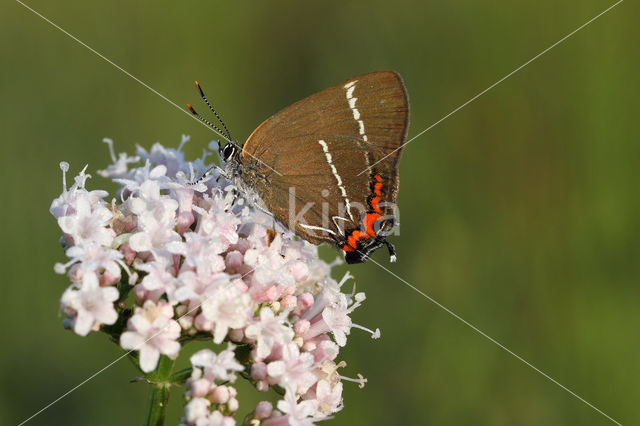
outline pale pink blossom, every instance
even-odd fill
[[[148,299],[141,308],[136,308],[135,313],[127,322],[127,331],[120,336],[120,345],[125,349],[139,351],[140,368],[145,372],[149,372],[155,369],[161,354],[165,355],[172,359],[176,358],[180,349],[180,344],[177,340],[180,334],[181,327],[173,318],[173,308],[166,301],[161,301],[157,304]]]
[[[61,298],[61,305],[64,311],[72,317],[73,331],[79,335],[86,336],[92,329],[97,328],[102,324],[110,325],[115,323],[118,317],[116,310],[114,309],[113,302],[117,300],[119,296],[118,290],[113,287],[100,287],[97,275],[93,273],[84,273],[82,279],[82,285],[78,288],[74,286],[69,287],[64,293]]]
[[[288,419],[289,425],[294,426],[308,426],[314,424],[312,417],[316,411],[316,403],[312,400],[306,400],[298,401],[293,392],[287,391],[283,400],[278,401],[277,405],[278,409],[287,415]]]
[[[123,152],[118,154],[118,157],[116,157],[113,145],[113,140],[109,138],[103,138],[103,142],[108,145],[110,156],[113,163],[104,170],[98,170],[98,174],[103,177],[110,178],[124,178],[128,173],[128,165],[138,162],[140,158],[136,156],[132,157]]]
[[[352,327],[361,329],[370,333],[372,338],[376,339],[380,337],[380,329],[374,331],[359,325],[353,324],[349,314],[361,304],[365,297],[363,292],[356,294],[354,298],[354,302],[350,304],[350,299],[344,293],[338,293],[336,302],[325,307],[322,311],[322,317],[313,323],[309,330],[304,335],[304,339],[309,339],[323,333],[331,332],[339,346],[346,346],[346,336],[349,334]]]
[[[205,318],[214,324],[213,341],[218,344],[224,339],[230,329],[243,327],[247,325],[249,318],[249,313],[251,308],[249,295],[238,290],[236,286],[232,285],[219,287],[213,294],[207,294],[202,303],[202,312]]]
[[[225,250],[231,245],[237,243],[239,239],[238,228],[241,223],[241,219],[231,212],[227,211],[227,206],[225,206],[219,198],[210,198],[206,200],[211,204],[212,209],[201,211],[201,218],[198,224],[197,231],[202,236],[215,238],[219,240],[221,245],[220,250]]]
[[[277,380],[277,383],[286,389],[303,394],[316,382],[317,378],[312,372],[314,363],[314,358],[312,354],[305,352],[301,353],[298,347],[295,343],[290,343],[283,347],[281,360],[270,362],[267,367],[268,375]]]
[[[159,183],[153,180],[149,180],[142,183],[136,196],[130,199],[130,209],[138,218],[138,232],[132,235],[129,240],[130,247],[136,251],[148,251],[154,249],[162,254],[166,249],[167,244],[178,241],[181,239],[179,234],[174,230],[176,210],[178,206],[177,201],[160,193],[161,188]]]
[[[273,410],[273,406],[271,402],[267,401],[262,401],[260,402],[259,402],[254,411],[254,418],[261,420],[268,418],[271,414]]]
[[[288,323],[287,319],[288,313],[284,312],[276,316],[271,309],[266,307],[261,309],[259,319],[246,327],[245,332],[246,337],[256,340],[257,344],[257,357],[265,359],[270,353],[275,344],[282,346],[290,342],[294,334]]]
[[[202,274],[211,274],[224,271],[225,267],[225,259],[220,255],[225,249],[220,238],[203,236],[194,232],[187,232],[183,234],[184,241],[174,241],[167,245],[167,249],[173,253],[179,254],[184,257],[184,261],[183,268],[192,268]]]
[[[160,257],[158,259],[138,266],[138,269],[147,273],[142,280],[140,285],[145,289],[149,291],[163,290],[161,293],[165,293],[171,297],[173,293],[178,285],[178,280],[174,274],[173,266],[169,259]]]
[[[327,380],[320,380],[316,386],[315,395],[316,407],[317,411],[320,416],[325,416],[338,411],[342,408],[342,396],[343,384],[339,382],[332,386]]]
[[[235,420],[231,417],[225,416],[219,411],[211,411],[207,417],[202,419],[198,419],[195,424],[197,426],[233,426],[236,424]]]
[[[82,169],[78,176],[74,178],[74,184],[67,190],[66,174],[70,168],[68,162],[60,162],[60,168],[63,173],[63,190],[60,196],[53,200],[49,210],[52,215],[57,219],[63,216],[72,214],[76,211],[75,206],[76,201],[79,196],[88,196],[93,203],[103,203],[103,198],[109,195],[107,191],[99,190],[87,191],[85,188],[86,180],[91,176],[85,173],[87,166]]]
[[[190,312],[195,313],[198,308],[202,306],[204,302],[214,296],[219,288],[229,287],[229,275],[222,273],[217,273],[212,275],[200,274],[189,270],[181,273],[178,277],[178,282],[173,297],[176,301],[187,305]]]
[[[188,424],[196,424],[197,421],[201,419],[206,419],[209,413],[209,407],[211,403],[208,399],[200,397],[195,397],[190,400],[185,406],[185,419]]]
[[[84,272],[96,272],[103,270],[115,277],[119,278],[121,274],[121,268],[127,269],[123,262],[123,254],[116,250],[105,247],[94,241],[85,241],[85,242],[77,244],[67,249],[65,253],[71,260],[65,264],[56,264],[56,271],[63,273],[69,267],[74,264],[78,264],[78,268]]]
[[[193,366],[202,369],[203,377],[212,382],[215,380],[235,382],[235,376],[234,372],[243,371],[245,367],[235,359],[234,346],[229,344],[226,349],[217,354],[209,349],[204,349],[197,352],[191,356],[190,361]]]
[[[95,203],[90,194],[86,192],[79,192],[75,201],[73,214],[63,216],[58,218],[58,223],[63,232],[72,236],[75,245],[88,242],[95,242],[106,247],[110,245],[114,236],[112,231],[106,227],[113,214],[102,203]]]
[[[107,140],[113,163],[100,173],[121,186],[111,204],[105,203],[106,191],[85,189],[89,176],[83,168],[69,189],[65,183],[69,164],[61,163],[63,178],[62,194],[52,202],[50,210],[63,232],[60,242],[68,259],[54,268],[74,283],[63,295],[61,303],[67,318],[63,321],[82,336],[104,324],[116,324],[108,333],[121,332],[120,344],[125,350],[139,351],[138,363],[144,372],[153,372],[162,354],[174,359],[180,354],[181,342],[207,338],[211,347],[200,350],[191,357],[192,372],[187,385],[182,426],[231,425],[239,404],[234,379],[247,373],[256,389],[264,393],[277,384],[287,392],[276,408],[264,401],[254,408],[251,422],[267,425],[308,425],[324,420],[341,409],[343,384],[351,381],[363,386],[367,379],[342,377],[337,370],[347,364],[338,358],[352,328],[367,329],[353,322],[350,315],[364,302],[364,294],[341,290],[349,275],[338,282],[330,277],[331,268],[341,261],[328,263],[319,258],[317,247],[296,237],[266,214],[249,206],[256,198],[244,193],[206,162],[208,151],[193,162],[186,161],[182,147],[189,139],[184,135],[177,150],[155,143],[148,152],[139,146],[135,156],[114,153],[111,140]],[[221,350],[213,345],[226,341],[235,343]],[[130,288],[120,278],[124,269],[129,278]],[[126,329],[118,330],[126,317]],[[123,297],[128,290],[136,297]],[[380,331],[370,331],[375,338]],[[266,233],[272,227],[276,233]]]

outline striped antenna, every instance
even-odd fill
[[[187,104],[187,107],[191,113],[201,121],[207,125],[212,128],[222,136],[226,138],[227,138],[219,127],[204,118],[195,111],[193,107],[189,104]],[[229,136],[228,141],[231,142],[231,138]]]
[[[212,106],[206,97],[201,87],[198,82],[199,81],[195,81],[195,84],[199,91],[202,98],[216,117],[222,126],[225,130],[229,140],[232,140],[230,133],[225,124],[222,120],[221,118]]]

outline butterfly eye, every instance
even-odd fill
[[[223,148],[222,153],[222,157],[225,162],[230,160],[234,154],[236,149],[234,145],[235,144],[229,143]]]

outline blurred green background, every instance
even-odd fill
[[[640,328],[640,200],[638,196],[640,83],[638,4],[626,1],[410,144],[401,162],[401,236],[394,238],[400,262],[390,266],[383,249],[374,258],[623,424],[640,424]],[[200,101],[192,81],[198,78],[235,136],[242,140],[264,119],[293,101],[358,74],[386,68],[402,74],[411,100],[410,138],[612,4],[606,0],[516,2],[503,0],[324,2],[276,1],[102,2],[29,0],[32,7],[181,106]],[[3,236],[0,375],[0,425],[20,422],[121,355],[101,333],[82,338],[62,329],[57,302],[68,282],[53,272],[53,264],[64,259],[56,223],[47,209],[62,188],[58,161],[67,160],[74,174],[87,163],[92,173],[110,163],[103,136],[114,138],[117,151],[133,152],[135,144],[177,146],[182,132],[193,136],[185,151],[195,158],[215,135],[14,1],[0,5],[2,168],[2,221],[7,227]],[[345,409],[331,422],[336,425],[403,424],[458,425],[603,425],[611,422],[370,262],[350,268],[369,301],[354,314],[354,322],[383,330],[378,342],[355,330],[341,356],[349,363],[343,374],[363,373],[370,381],[364,389],[345,385]],[[127,383],[137,372],[123,359],[32,420],[30,425],[143,424],[147,386]],[[176,424],[181,413],[181,394],[172,393],[168,424]],[[261,396],[242,386],[241,413]],[[91,188],[114,188],[97,176],[89,182]],[[332,260],[337,252],[323,247],[323,256]]]

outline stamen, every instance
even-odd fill
[[[352,276],[348,270],[346,273],[338,284],[338,286],[340,289],[345,282],[346,284],[346,281],[354,277],[353,274]],[[354,290],[355,288],[355,283],[354,285]]]
[[[181,151],[183,146],[190,140],[190,136],[188,135],[183,134],[181,140],[181,141],[177,149],[177,151]]]
[[[357,374],[358,378],[359,379],[355,379],[347,377],[337,374],[336,375],[340,380],[349,381],[349,382],[358,383],[360,388],[362,389],[368,381],[367,379],[363,377],[360,373]]]
[[[350,327],[360,329],[362,330],[370,333],[372,339],[378,339],[381,337],[381,333],[379,328],[378,328],[374,331],[367,328],[354,323],[352,323]]]
[[[66,175],[69,169],[69,163],[64,161],[63,161],[59,163],[59,166],[63,173],[63,192],[67,192]]]
[[[103,138],[103,140],[102,141],[108,145],[111,159],[113,159],[112,160],[114,164],[117,160],[114,149],[113,144],[113,140],[109,138]]]
[[[73,261],[66,264],[64,264],[59,262],[54,265],[54,271],[58,274],[65,274],[68,267],[69,266],[74,263],[76,263]]]

